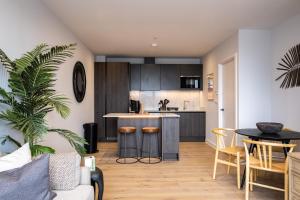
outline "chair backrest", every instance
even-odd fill
[[[246,139],[242,141],[244,141],[244,145],[246,154],[246,159],[248,162],[249,158],[249,152],[247,144],[248,145],[255,145],[260,167],[267,170],[271,170],[274,157],[272,155],[272,148],[274,147],[287,148],[289,149],[288,152],[292,152],[296,145],[297,144],[285,144],[268,142],[256,141]]]
[[[236,136],[235,129],[227,128],[214,128],[212,131],[212,133],[216,135],[216,140],[217,144],[216,145],[217,149],[221,149],[226,147],[226,146],[225,142],[224,137],[228,137],[228,133],[232,133],[232,136],[230,145],[231,147],[235,145],[236,140]]]

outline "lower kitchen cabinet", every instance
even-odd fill
[[[203,142],[205,141],[206,131],[206,113],[201,111],[197,112],[190,112],[182,111],[184,112],[177,111],[173,112],[169,112],[174,113],[180,116],[179,120],[179,124],[180,128],[179,127],[180,132],[179,137],[180,135],[180,142]],[[149,113],[161,113],[158,111],[152,111]]]
[[[179,113],[175,113],[180,115],[180,141],[185,141],[189,142],[196,141],[205,141],[205,133],[206,127],[205,129],[206,120],[206,116],[205,112],[177,112]]]

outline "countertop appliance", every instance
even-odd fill
[[[167,111],[178,111],[180,109],[177,107],[167,107]]]
[[[136,100],[130,100],[130,107],[129,112],[139,113],[141,108],[141,104],[140,101]]]
[[[200,86],[201,82],[201,77],[199,76],[181,76],[180,78],[181,88],[188,88],[195,89],[199,89],[201,85]]]

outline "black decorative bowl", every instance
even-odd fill
[[[259,122],[257,123],[256,124],[257,127],[261,132],[266,133],[277,133],[281,131],[283,127],[283,124],[279,123],[271,122]]]

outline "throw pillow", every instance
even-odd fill
[[[50,183],[51,189],[56,190],[71,190],[78,186],[80,181],[80,164],[81,158],[78,154],[74,152],[69,152],[71,153],[66,153],[54,154],[50,155],[49,171],[50,177]]]
[[[38,159],[31,162],[27,164],[20,168],[14,169],[8,171],[0,172],[0,199],[3,200],[52,200],[56,195],[55,193],[50,191],[49,180],[49,155],[45,154]]]
[[[22,147],[11,153],[0,158],[0,172],[21,167],[26,164],[30,162],[31,162],[31,153],[30,148],[28,143],[27,143],[22,146]]]

